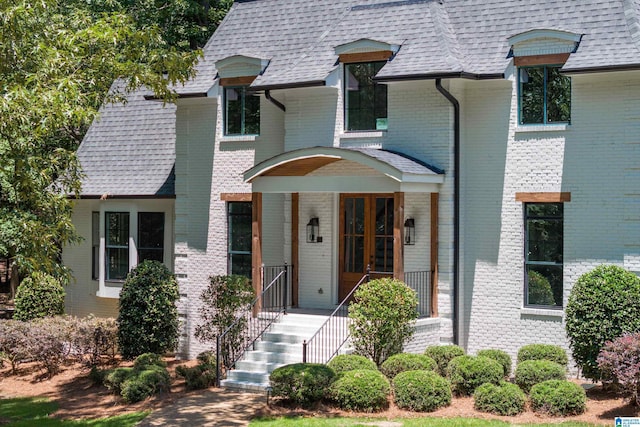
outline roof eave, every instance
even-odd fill
[[[459,78],[475,80],[505,79],[504,73],[487,73],[483,74],[477,73],[470,73],[462,71],[458,72],[430,73],[416,74],[411,74],[390,76],[374,77],[373,80],[379,82],[390,82],[405,81],[424,80],[447,79]]]
[[[640,70],[640,63],[635,64],[611,65],[601,66],[589,67],[561,69],[561,73],[568,75],[588,74],[593,73],[611,72],[622,71],[635,71]]]
[[[67,198],[75,199],[88,200],[92,200],[99,199],[103,200],[112,199],[175,199],[177,195],[173,194],[160,195],[156,194],[132,195],[116,195],[108,194],[104,195],[86,194],[82,194],[78,196],[74,195],[67,195]]]
[[[286,89],[298,88],[315,87],[326,86],[326,80],[313,80],[311,81],[286,83],[261,85],[253,85],[249,87],[253,91],[271,90]]]

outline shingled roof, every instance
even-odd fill
[[[217,78],[215,62],[228,56],[241,54],[270,60],[268,67],[254,82],[253,86],[261,89],[322,84],[337,64],[336,46],[363,38],[381,41],[400,41],[401,47],[395,58],[381,69],[379,79],[454,77],[481,78],[501,78],[510,62],[508,37],[533,29],[563,30],[582,35],[579,47],[570,57],[562,70],[573,73],[613,68],[640,68],[640,0],[544,0],[533,2],[526,0],[326,0],[319,1],[299,0],[245,0],[235,2],[226,18],[204,49],[204,57],[197,66],[197,77],[178,89],[184,95],[207,93]]]
[[[126,95],[127,103],[107,103],[102,106],[99,117],[91,126],[77,152],[84,174],[81,193],[81,197],[99,197],[105,195],[112,197],[170,197],[175,195],[175,176],[174,172],[175,154],[175,105],[145,100],[144,96],[148,91],[142,88],[137,91]],[[122,91],[124,87],[123,81],[116,81],[112,87],[111,91]]]

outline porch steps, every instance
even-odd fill
[[[288,364],[302,362],[302,344],[304,340],[308,340],[324,323],[328,317],[327,315],[289,313],[278,322],[273,324],[263,336],[262,340],[256,343],[253,350],[247,351],[242,359],[236,363],[236,369],[229,371],[226,379],[221,381],[221,387],[257,391],[264,391],[269,385],[269,375],[275,368]]]

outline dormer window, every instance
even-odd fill
[[[258,135],[260,131],[260,96],[248,90],[248,86],[233,86],[224,88],[224,135]]]
[[[517,80],[519,116],[519,125],[539,124],[570,123],[571,119],[571,78],[560,73],[561,69],[571,54],[578,49],[581,35],[561,30],[551,29],[533,29],[513,36],[508,39],[511,49],[510,56],[514,56],[514,64],[517,68]]]
[[[399,45],[368,39],[360,39],[355,41],[341,45],[335,47],[335,52],[339,57],[339,61],[344,64],[343,86],[344,94],[344,118],[346,131],[371,131],[387,129],[387,86],[372,80],[399,49]]]

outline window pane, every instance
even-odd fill
[[[160,212],[141,212],[138,216],[139,220],[138,225],[138,260],[141,262],[148,259],[163,262],[164,246],[164,213]]]
[[[527,261],[545,261],[558,263],[562,263],[562,250],[563,246],[562,229],[562,220],[528,220],[528,227],[527,239],[528,243]]]
[[[345,65],[345,84],[346,130],[367,130],[386,129],[387,111],[387,89],[386,85],[374,83],[373,78],[382,67],[384,66],[385,62],[377,62],[373,63],[365,63],[349,64]]]
[[[229,270],[230,274],[236,274],[243,275],[247,277],[252,277],[252,256],[249,254],[231,254],[230,257],[230,265]]]
[[[129,266],[128,260],[129,254],[128,248],[106,248],[107,266],[107,280],[124,280],[128,272]]]
[[[99,258],[100,236],[99,228],[100,216],[100,212],[92,212],[92,279],[97,280],[99,272]]]
[[[527,297],[527,304],[531,305],[557,306],[561,308],[563,300],[563,270],[562,266],[555,266],[531,265],[527,267],[528,288]]]
[[[225,88],[225,115],[226,121],[225,134],[232,135],[237,134],[241,134],[242,128],[242,98],[243,96],[241,88]]]
[[[570,78],[559,73],[559,67],[547,67],[547,122],[570,122],[571,88],[571,83]]]
[[[544,123],[544,67],[528,67],[519,69],[520,93],[520,106],[521,110],[520,121],[524,124],[540,124]]]
[[[345,236],[345,258],[344,262],[345,268],[345,272],[364,272],[364,236]]]
[[[249,93],[245,95],[244,119],[245,121],[243,134],[255,135],[259,134],[260,126],[260,95],[253,93]]]
[[[252,231],[251,216],[241,215],[234,215],[229,217],[229,231],[230,235],[229,242],[229,249],[232,251],[251,251],[252,241]]]

